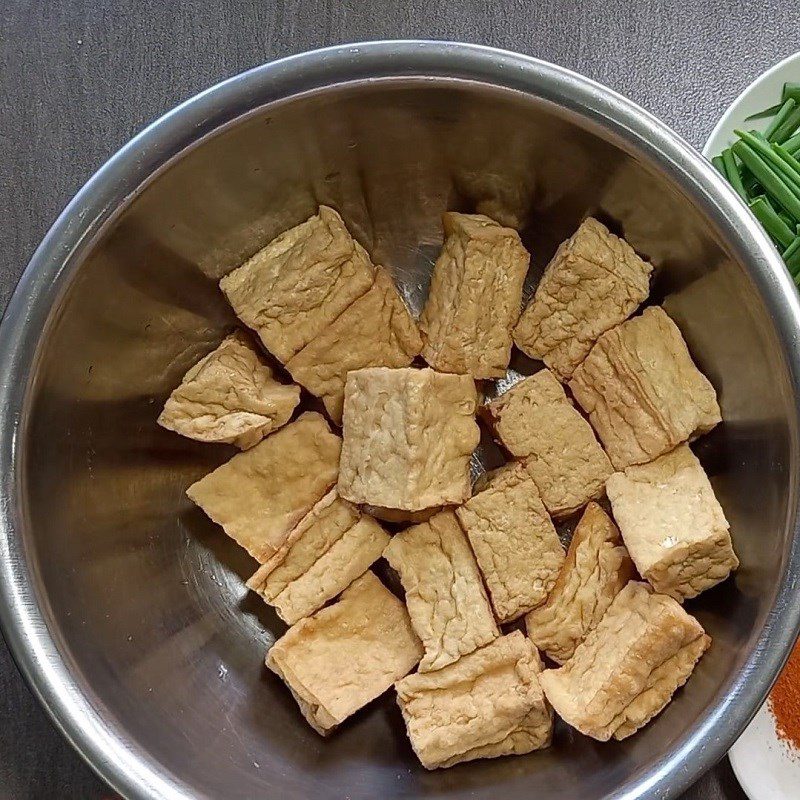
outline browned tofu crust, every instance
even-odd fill
[[[402,583],[413,628],[423,643],[426,652],[419,666],[421,672],[436,671],[495,639],[499,634],[474,556],[454,514],[448,510],[433,517],[430,521],[413,526],[395,535],[386,548],[383,555],[398,574]]]
[[[726,579],[739,563],[733,549],[728,523],[702,465],[687,445],[681,445],[672,451],[647,464],[629,467],[623,472],[613,474],[608,482],[608,494],[625,543],[640,574],[659,592],[670,595],[680,601],[690,598]]]
[[[327,327],[354,301],[373,285],[374,268],[367,253],[351,236],[339,214],[332,208],[321,206],[317,215],[283,233],[220,281],[220,287],[239,318],[257,333],[268,350],[284,364]]]
[[[604,493],[606,480],[613,471],[610,461],[597,440],[591,427],[567,397],[563,387],[549,369],[543,369],[532,376],[525,378],[494,400],[484,406],[482,411],[500,443],[514,456],[525,460],[547,510],[556,518],[567,516],[583,507],[590,500],[600,498]]]
[[[486,216],[448,212],[443,215],[445,238],[444,247],[435,265],[428,297],[420,319],[420,326],[425,344],[421,354],[431,366],[440,371],[471,375],[476,378],[502,377],[508,367],[512,344],[511,332],[520,314],[523,284],[528,270],[530,256],[523,246],[516,231],[502,226]]]
[[[587,218],[572,237],[562,244],[546,268],[533,299],[522,314],[514,331],[514,341],[521,350],[533,358],[540,359],[563,381],[567,381],[601,334],[624,321],[647,298],[652,265],[638,257],[626,241],[610,233],[603,224],[592,218]]]
[[[356,300],[335,320],[286,363],[286,367],[294,379],[315,395],[323,399],[327,411],[336,424],[341,424],[345,381],[349,371],[375,366],[398,368],[408,366],[421,351],[422,342],[416,323],[398,292],[390,275],[383,268],[377,267],[374,284],[366,293]]]
[[[285,544],[247,582],[248,587],[255,591],[269,604],[275,607],[278,614],[287,624],[293,624],[316,611],[341,592],[354,580],[361,575],[378,559],[389,542],[389,536],[375,520],[331,491],[310,511],[289,535]]]
[[[346,381],[343,420],[343,444],[338,483],[339,495],[352,502],[405,511],[421,511],[432,507],[460,503],[470,495],[469,461],[481,435],[474,418],[477,402],[477,394],[473,380],[468,376],[441,374],[429,369],[412,369],[368,368],[350,372]]]
[[[330,431],[328,423],[319,413],[306,412],[294,422],[284,427],[247,451],[240,453],[188,488],[187,494],[213,521],[222,526],[225,532],[261,563],[272,557],[285,542],[290,532],[322,497],[331,489],[337,478],[341,439]]]
[[[238,331],[225,338],[219,346],[187,371],[180,385],[171,393],[158,419],[158,425],[198,441],[234,444],[242,449],[252,447],[268,434],[286,424],[300,400],[300,388],[295,385],[285,385],[274,379],[272,372],[247,337]]]
[[[500,469],[490,476],[484,487],[455,512],[468,538],[487,586],[496,617],[502,624],[515,619],[544,601],[555,582],[565,558],[564,551],[552,522],[540,498],[536,485],[523,464],[514,464]]]
[[[368,571],[352,583],[335,603],[300,621],[275,642],[267,654],[266,665],[285,681],[309,724],[321,735],[326,735],[359,709],[379,696],[414,668],[422,654],[422,648],[412,629],[405,606],[388,590],[372,572]]]
[[[646,724],[666,706],[676,690],[684,684],[711,641],[699,623],[672,598],[654,593],[647,584],[630,582],[615,598],[598,624],[577,647],[573,656],[563,667],[542,672],[540,682],[547,698],[559,716],[582,733],[601,741],[625,738]]]
[[[551,741],[553,717],[539,684],[538,675],[541,670],[541,662],[534,645],[517,630],[435,672],[411,674],[396,684],[398,699],[412,746],[424,767],[430,769],[449,766],[474,759],[523,754],[549,746]]]
[[[722,420],[713,386],[694,364],[679,329],[662,308],[652,306],[639,315],[602,335],[584,361],[575,371],[569,386],[578,402],[588,415],[615,468],[619,470],[654,459],[681,443],[710,430]]]
[[[633,565],[621,538],[618,528],[600,506],[592,502],[587,507],[573,534],[564,564],[545,604],[531,611],[526,617],[526,626],[529,637],[549,658],[559,664],[563,664],[571,658],[577,646],[598,623],[615,597],[634,575]]]

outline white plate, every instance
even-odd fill
[[[764,73],[746,88],[730,106],[715,127],[701,152],[709,159],[721,153],[726,147],[737,139],[733,132],[737,128],[764,130],[771,120],[765,119],[745,122],[747,117],[774,105],[780,101],[783,84],[788,81],[800,82],[800,51],[780,62]]]
[[[792,750],[777,737],[773,715],[765,703],[730,751],[729,756],[733,770],[742,788],[751,800],[796,800],[800,795],[800,753]]]

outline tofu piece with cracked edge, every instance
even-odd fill
[[[326,328],[354,301],[365,293],[373,284],[374,268],[368,254],[350,234],[339,214],[332,208],[321,206],[317,215],[281,234],[240,266],[221,279],[220,287],[240,320],[256,332],[267,349],[284,364]]]
[[[652,265],[639,257],[625,240],[614,235],[599,221],[590,217],[583,221],[573,236],[561,244],[545,270],[532,300],[523,312],[514,331],[514,342],[529,357],[542,360],[563,381],[567,381],[600,335],[627,319],[648,296]]]
[[[315,395],[322,398],[326,409],[334,422],[341,425],[345,382],[348,371],[375,366],[398,368],[408,366],[421,351],[422,341],[415,321],[399,294],[389,273],[377,266],[374,285],[287,362],[286,367],[294,379]]]
[[[722,420],[714,388],[694,363],[679,329],[661,307],[649,307],[640,315],[603,334],[583,362],[575,371],[569,385],[577,401],[587,414],[616,470],[653,460],[681,443],[709,431]]]
[[[615,598],[598,624],[577,647],[572,658],[561,668],[544,670],[540,676],[540,682],[547,698],[559,716],[582,733],[600,741],[621,740],[634,733],[664,709],[677,689],[687,681],[696,664],[711,642],[698,621],[687,613],[673,598],[655,593],[644,583],[630,582]]]
[[[554,585],[565,558],[565,552],[532,478],[524,464],[509,464],[490,474],[483,488],[454,512],[467,536],[486,584],[495,614],[500,623],[510,622],[543,602]]]
[[[433,368],[442,372],[469,374],[476,378],[494,378],[503,376],[508,368],[512,344],[512,332],[521,311],[523,285],[529,266],[530,256],[523,246],[518,233],[485,216],[446,212],[443,216],[445,239],[443,249],[435,264],[428,297],[419,321],[424,343],[422,355]]]
[[[224,339],[219,346],[188,370],[180,384],[170,395],[157,421],[162,427],[198,441],[234,444],[241,449],[248,449],[288,422],[300,400],[299,386],[282,384],[274,378],[273,372],[260,356],[247,337],[240,332],[235,332]]]
[[[690,598],[726,579],[740,565],[733,549],[727,520],[701,464],[685,443],[650,463],[631,467],[610,477],[607,486],[609,499],[624,541],[639,572],[658,592],[669,595],[680,601]]]
[[[422,655],[422,647],[411,627],[407,611],[402,602],[391,593],[371,571],[367,571],[347,588],[337,601],[291,627],[268,651],[266,663],[288,686],[308,723],[321,735],[326,736],[353,714],[386,691],[415,667]]]
[[[317,503],[289,535],[283,546],[247,581],[247,586],[258,593],[268,604],[274,606],[281,619],[291,625],[312,614],[343,591],[354,580],[366,572],[375,561],[380,558],[390,539],[389,535],[374,519],[339,497],[334,490]]]
[[[426,650],[418,670],[425,672],[441,669],[496,638],[500,635],[470,546],[453,512],[445,510],[427,522],[410,527],[393,536],[383,555],[399,576],[405,592],[405,598],[412,625]]]
[[[611,519],[598,504],[589,502],[575,530],[567,552],[566,560],[545,603],[529,612],[525,619],[528,636],[551,660],[563,665],[573,656],[576,647],[597,624],[616,596],[635,574],[629,554],[623,544],[619,530]]]
[[[477,403],[477,391],[471,377],[411,368],[393,369],[377,367],[351,371],[346,379],[343,421],[343,443],[338,484],[339,495],[352,502],[404,511],[420,511],[436,506],[458,504],[470,496],[471,487],[469,467],[470,458],[480,439],[480,432],[474,417]]]
[[[547,368],[519,382],[481,409],[499,441],[512,456],[525,459],[544,503],[550,514],[557,518],[568,516],[581,508],[590,500],[599,499],[604,494],[606,481],[613,471],[611,464],[591,427],[567,396],[562,385]]]
[[[542,664],[535,647],[521,632],[516,631],[498,639],[436,672],[412,674],[396,683],[397,697],[413,749],[426,769],[440,768],[475,759],[524,754],[550,746],[554,717],[538,682]]]
[[[324,416],[314,412],[306,412],[295,421],[281,429],[250,449],[240,453],[189,487],[186,493],[213,521],[222,526],[226,534],[247,550],[260,563],[264,563],[281,548],[292,530],[336,482],[341,444],[340,437],[332,433]]]

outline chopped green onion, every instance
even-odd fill
[[[774,116],[782,108],[782,102],[761,111],[753,114],[745,118],[745,121],[750,121],[762,119]]]
[[[785,101],[790,98],[794,98],[798,102],[800,102],[800,83],[792,82],[785,82],[783,86],[782,95],[782,101]]]
[[[782,124],[775,130],[771,137],[766,137],[771,141],[782,143],[789,139],[797,130],[800,125],[800,106],[797,106],[786,118]]]
[[[781,209],[778,209],[777,212],[779,217],[791,228],[795,223],[791,216]]]
[[[789,247],[795,239],[795,235],[793,231],[777,214],[767,198],[763,196],[759,196],[749,203],[749,207],[766,231],[781,245],[785,248]]]
[[[746,142],[743,140],[736,143],[732,148],[734,152],[753,173],[768,194],[776,201],[796,220],[800,221],[800,199],[778,173]]]
[[[793,166],[787,162],[783,156],[776,152],[775,145],[771,146],[760,139],[747,132],[736,130],[735,133],[767,162],[774,171],[781,175],[796,196],[800,199],[800,172],[796,171]],[[791,155],[787,154],[794,161]]]
[[[783,251],[782,256],[785,261],[787,261],[793,257],[797,252],[800,252],[800,235],[797,235],[794,239],[792,243]]]
[[[787,140],[783,144],[783,145],[787,151],[793,154],[797,153],[800,149],[800,132]]]
[[[711,159],[713,165],[717,170],[723,177],[727,177],[726,174],[723,160],[721,156],[716,156]]]
[[[748,203],[749,197],[743,185],[737,164],[730,148],[728,148],[722,152],[722,158],[725,169],[725,173],[730,184],[744,201]]]
[[[781,126],[797,105],[796,101],[790,97],[782,105],[778,113],[772,120],[764,132],[764,135],[767,140],[770,140],[777,129]]]
[[[800,161],[780,144],[773,143],[771,148],[792,171],[792,172],[796,178],[796,182],[800,182]]]

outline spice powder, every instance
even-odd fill
[[[776,731],[779,738],[794,748],[800,750],[800,641],[795,646],[781,674],[773,687],[769,696],[769,705],[776,722]]]

